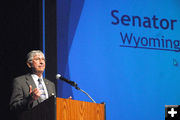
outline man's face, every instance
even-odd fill
[[[43,55],[43,54],[40,53],[40,54],[35,55],[32,60],[32,65],[31,66],[34,73],[38,73],[42,74],[45,68],[45,59]]]

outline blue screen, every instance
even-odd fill
[[[180,105],[180,81],[179,77],[180,71],[179,64],[180,56],[179,52],[180,48],[180,19],[179,21],[180,1],[176,0],[112,0],[57,0],[57,36],[58,72],[69,79],[76,82],[80,88],[88,92],[97,103],[106,102],[106,114],[107,120],[160,120],[165,119],[165,105]],[[58,82],[58,96],[66,98],[73,95],[73,99],[78,100],[92,102],[86,95],[63,82]]]

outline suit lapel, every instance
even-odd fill
[[[54,88],[50,82],[48,82],[50,81],[45,78],[43,78],[47,89],[48,95],[48,97],[55,96],[55,93]]]
[[[33,79],[30,74],[27,74],[26,77],[26,81],[29,86],[31,85],[33,90],[34,88],[35,90],[36,86]]]
[[[45,83],[48,94],[48,98],[50,95],[50,89],[48,81],[46,78],[43,78]]]

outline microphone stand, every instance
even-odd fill
[[[59,74],[57,74],[56,77],[57,80],[60,79],[74,87],[78,90],[79,90],[84,93],[91,99],[93,103],[96,103],[88,93],[78,87],[77,83],[73,81],[68,80],[64,78]]]
[[[78,90],[82,91],[84,93],[91,99],[93,103],[96,103],[88,93],[78,87],[78,85],[74,82],[73,86],[72,84],[70,84]]]

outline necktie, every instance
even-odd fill
[[[40,98],[41,98],[41,102],[45,100],[46,98],[46,96],[44,88],[42,84],[42,79],[38,79],[39,85],[38,83],[38,87],[41,93]]]

